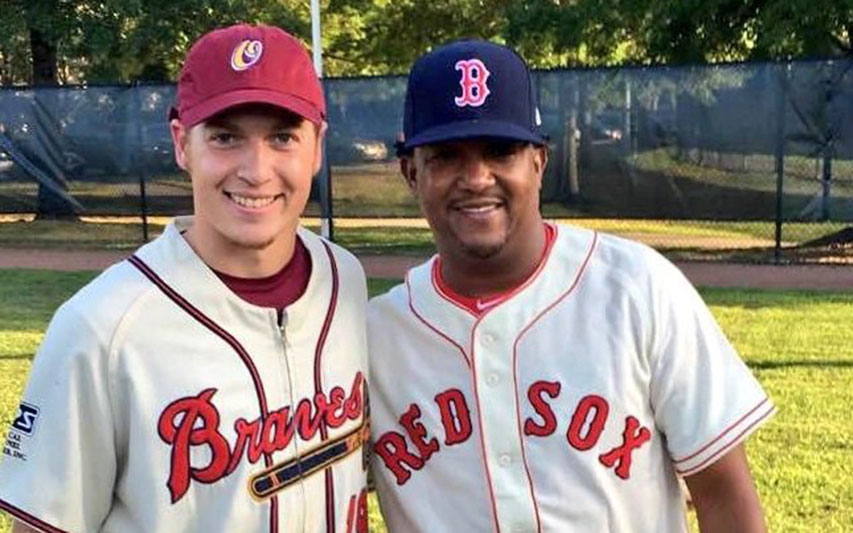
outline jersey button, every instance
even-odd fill
[[[483,343],[486,344],[492,344],[494,341],[494,336],[491,334],[487,333],[482,336]]]
[[[510,455],[508,454],[501,454],[499,457],[499,464],[504,467],[508,466],[512,463],[512,459]]]
[[[491,373],[487,375],[486,380],[487,384],[492,386],[497,384],[500,380],[499,376],[495,373]]]

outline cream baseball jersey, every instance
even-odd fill
[[[643,245],[582,229],[558,226],[557,235],[533,276],[498,304],[478,316],[451,301],[436,284],[435,258],[409,272],[404,283],[368,304],[368,339],[371,355],[373,466],[382,510],[391,532],[503,531],[603,532],[680,531],[687,529],[677,476],[701,471],[741,441],[774,411],[772,403],[723,335],[698,294],[673,265]]]
[[[10,429],[0,470],[0,508],[32,526],[47,531],[297,531],[301,532],[366,531],[366,457],[368,425],[365,327],[366,286],[362,269],[354,256],[302,229],[298,234],[311,255],[312,273],[304,294],[278,317],[277,310],[252,306],[231,292],[189,247],[179,231],[191,221],[182,219],[129,259],[108,269],[58,310],[35,359],[18,416]]]

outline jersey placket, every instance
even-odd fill
[[[288,314],[287,309],[281,309],[280,318],[276,316],[278,336],[278,340],[281,345],[281,359],[280,366],[283,376],[283,380],[287,385],[286,401],[288,405],[296,406],[293,383],[298,381],[299,377],[295,373],[295,365],[291,364],[289,345],[286,329],[288,321]],[[282,530],[291,531],[305,531],[305,514],[307,507],[307,498],[302,478],[292,486],[284,490],[299,490],[300,504],[296,506],[298,515],[288,514],[280,524]],[[295,434],[288,448],[292,457],[299,457],[298,435]]]
[[[488,314],[473,328],[471,344],[475,389],[483,443],[483,450],[500,531],[529,532],[538,530],[536,511],[529,479],[525,468],[517,411],[517,394],[512,361],[513,331],[504,322],[500,328],[490,320]]]

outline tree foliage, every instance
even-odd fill
[[[239,22],[276,24],[287,28],[300,37],[311,36],[307,5],[297,0],[182,0],[178,2],[167,0],[0,0],[2,7],[0,46],[0,74],[4,74],[3,83],[32,83],[32,73],[22,66],[32,61],[32,53],[25,48],[29,43],[28,33],[33,30],[39,31],[57,51],[58,81],[64,83],[101,82],[164,81],[176,78],[183,57],[194,40],[212,28]]]
[[[709,62],[850,54],[853,31],[853,0],[505,0],[322,0],[324,63],[327,76],[404,73],[414,58],[436,45],[455,38],[478,37],[516,46],[534,67],[591,66],[637,63]],[[33,83],[31,37],[34,31],[55,49],[57,78],[59,83],[155,81],[174,80],[190,43],[209,29],[241,21],[281,25],[310,45],[309,1],[303,0],[0,0],[0,84]]]
[[[853,3],[849,0],[690,0],[670,1],[648,0],[516,0],[508,13],[508,41],[519,44],[537,64],[543,59],[536,54],[537,45],[543,44],[547,52],[565,55],[566,63],[572,65],[596,65],[625,63],[671,63],[779,59],[799,57],[850,54],[853,34]]]

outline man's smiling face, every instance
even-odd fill
[[[547,156],[545,148],[518,141],[493,138],[477,138],[439,143],[416,147],[413,154],[401,161],[403,172],[433,230],[440,253],[477,259],[490,259],[505,250],[524,249],[516,242],[530,238],[533,232],[542,232],[539,211],[539,193]]]
[[[194,209],[193,238],[206,240],[217,249],[238,251],[242,249],[262,250],[282,239],[291,239],[308,198],[312,179],[322,161],[321,148],[322,128],[290,112],[273,106],[253,104],[231,108],[187,130],[175,119],[171,125],[178,164],[191,175]]]

